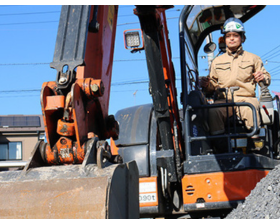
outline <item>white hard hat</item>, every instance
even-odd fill
[[[222,33],[223,34],[227,33],[228,32],[238,32],[245,33],[244,25],[243,24],[239,19],[233,17],[228,19],[227,19],[224,24],[223,26]]]

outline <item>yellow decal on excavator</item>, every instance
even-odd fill
[[[114,15],[114,5],[110,5],[108,11],[108,15],[107,20],[109,24],[111,31],[112,29],[112,27]]]

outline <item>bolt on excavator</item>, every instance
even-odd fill
[[[248,196],[257,183],[271,170],[280,163],[279,156],[279,96],[272,98],[267,88],[263,86],[260,98],[261,109],[257,112],[251,103],[228,102],[223,104],[211,104],[212,96],[205,96],[199,85],[198,54],[204,40],[210,37],[212,32],[220,29],[227,18],[234,17],[246,22],[266,7],[252,5],[232,6],[227,5],[199,6],[189,5],[184,7],[179,18],[179,41],[182,91],[179,96],[183,108],[179,110],[175,80],[175,74],[165,13],[171,6],[136,6],[133,13],[140,19],[141,31],[125,31],[125,47],[134,52],[145,50],[149,79],[149,90],[153,103],[122,109],[114,115],[108,115],[108,111],[118,10],[118,6],[62,6],[53,61],[50,66],[58,71],[56,80],[44,83],[41,92],[41,104],[45,127],[46,141],[39,141],[33,151],[29,161],[23,170],[0,172],[1,200],[0,218],[154,218],[158,217],[173,218],[198,218],[212,216],[224,217]],[[235,114],[227,119],[226,133],[215,136],[209,134],[207,118],[208,108],[225,107],[232,111],[234,107],[250,107],[255,126],[249,133],[245,131],[244,125]],[[223,138],[228,144],[223,153],[218,153],[210,142]],[[259,131],[261,140],[256,151],[249,139]],[[215,44],[211,40],[204,48],[207,53],[215,51]],[[261,121],[261,129],[257,127],[256,113],[260,113]],[[233,93],[238,89],[233,87],[225,90]],[[219,43],[220,53],[224,52],[224,45]],[[272,108],[275,101],[276,109]],[[105,140],[110,139],[110,144]]]

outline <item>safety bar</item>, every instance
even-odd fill
[[[190,152],[191,147],[190,143],[194,141],[198,141],[211,139],[224,138],[244,138],[251,137],[256,133],[257,129],[257,119],[256,110],[254,106],[250,103],[246,102],[236,102],[234,103],[211,104],[209,105],[189,106],[189,104],[186,109],[185,116],[187,118],[189,118],[189,111],[195,109],[206,109],[220,107],[228,107],[243,106],[247,106],[251,108],[253,116],[253,129],[251,132],[242,134],[227,134],[211,136],[212,135],[207,136],[203,136],[193,137],[190,136],[190,122],[186,122],[186,136],[185,134],[186,140],[185,138],[186,146],[186,159],[188,159]]]
[[[280,122],[280,105],[279,96],[277,95],[275,95],[273,99],[273,102],[275,99],[277,108],[279,119]]]
[[[279,125],[280,119],[280,105],[279,96],[277,95],[275,95],[273,99],[273,102],[275,99],[277,108],[278,115],[279,121],[278,119],[278,123],[277,125],[279,131],[279,127],[280,123]],[[279,153],[278,149],[277,149],[280,142],[279,133],[278,135],[278,139],[277,139],[275,143],[274,141],[273,147],[275,153],[276,151],[276,154],[278,150],[278,153]],[[278,157],[280,157],[279,154],[278,154]]]
[[[255,107],[250,103],[244,102],[238,102],[236,103],[232,103],[214,104],[207,105],[195,106],[191,107],[190,105],[188,108],[188,110],[197,109],[211,108],[222,107],[243,106],[247,106],[251,108],[253,113],[253,125],[254,123],[253,129],[252,131],[246,134],[229,134],[229,137],[250,137],[254,135],[257,130],[257,126],[256,111]],[[205,140],[206,138],[195,137],[191,137],[191,140]],[[225,136],[223,135],[216,135],[214,136],[207,136],[206,135],[207,139],[213,138],[217,138],[217,136],[222,137],[220,136]]]

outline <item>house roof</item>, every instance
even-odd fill
[[[0,132],[19,132],[40,131],[44,131],[44,124],[42,115],[1,115],[0,118]]]

